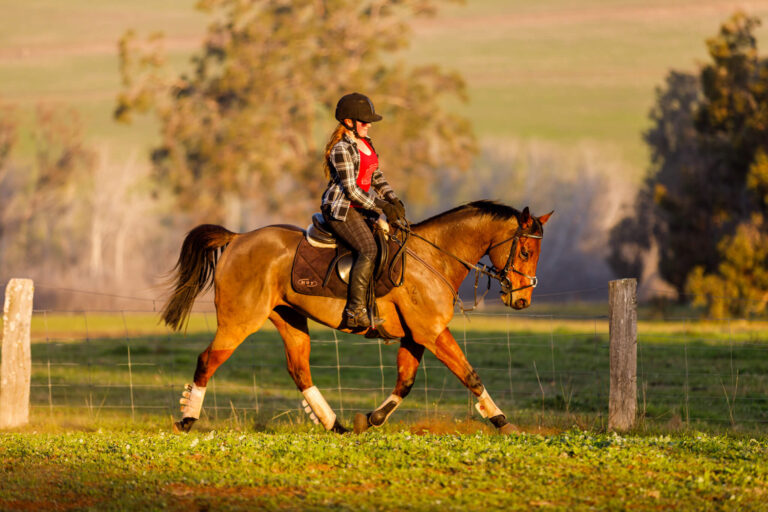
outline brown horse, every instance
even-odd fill
[[[425,348],[429,350],[455,374],[478,398],[478,409],[504,434],[514,429],[493,401],[448,328],[460,284],[481,258],[487,254],[493,265],[493,269],[483,269],[501,282],[503,304],[520,310],[530,305],[543,229],[551,213],[537,218],[531,215],[527,207],[521,212],[504,205],[488,201],[477,201],[453,209],[411,226],[404,282],[376,301],[385,331],[401,339],[397,359],[398,377],[392,394],[373,412],[355,417],[355,430],[359,432],[384,423],[410,391]],[[345,300],[296,294],[291,285],[291,272],[295,251],[305,231],[293,226],[272,225],[244,234],[233,233],[220,226],[202,225],[192,230],[185,238],[177,264],[172,293],[162,312],[162,319],[176,331],[184,324],[197,295],[215,283],[217,330],[213,341],[198,358],[193,385],[187,385],[181,401],[183,418],[174,425],[177,430],[188,431],[199,416],[208,380],[249,334],[258,331],[267,319],[271,320],[283,338],[289,373],[317,419],[326,429],[341,433],[346,431],[312,380],[309,363],[310,345],[307,319],[347,332],[341,325]]]

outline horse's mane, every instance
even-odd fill
[[[415,227],[426,225],[460,213],[479,213],[488,215],[497,220],[507,220],[514,218],[519,220],[521,212],[514,208],[491,200],[479,200],[460,205],[450,210],[438,214],[425,220],[413,225]]]

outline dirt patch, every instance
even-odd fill
[[[258,486],[252,487],[239,486],[231,487],[220,487],[208,485],[189,485],[179,483],[167,485],[166,489],[169,494],[178,497],[190,496],[205,497],[215,497],[215,498],[236,496],[244,499],[260,497],[284,496],[287,497],[299,497],[304,496],[304,492],[299,488]]]
[[[308,464],[306,467],[306,471],[309,472],[325,472],[330,471],[335,469],[334,467],[326,464]]]
[[[518,426],[517,428],[520,433],[531,434],[535,434],[545,436],[552,436],[560,434],[565,430],[553,427],[535,426]]]
[[[480,432],[487,434],[494,434],[496,429],[486,424],[470,419],[457,421],[447,418],[429,418],[417,422],[409,427],[410,432],[416,435],[435,434],[474,434]]]
[[[36,495],[36,499],[24,500],[6,500],[0,499],[0,510],[27,511],[35,511],[44,510],[56,512],[74,510],[82,510],[93,506],[98,502],[93,498],[87,498],[71,493],[65,493],[44,497],[41,495],[46,492],[36,488],[30,492]]]
[[[166,486],[165,491],[172,501],[174,509],[188,511],[204,511],[226,509],[228,502],[249,502],[249,506],[256,510],[260,508],[258,503],[269,502],[270,508],[275,509],[275,500],[285,500],[293,509],[305,496],[305,492],[299,488],[258,486],[250,487],[243,486],[225,487],[219,487],[207,485],[188,485],[179,483]]]
[[[487,423],[470,419],[458,421],[453,420],[449,418],[431,418],[416,422],[408,428],[410,432],[416,435],[435,434],[441,435],[450,434],[472,434],[481,433],[491,435],[495,435],[498,433],[496,429]],[[524,434],[534,434],[546,436],[558,435],[563,432],[563,429],[541,426],[523,426],[513,425],[514,432]]]
[[[7,473],[11,480],[24,481],[6,489],[6,494],[13,494],[14,489],[23,489],[24,498],[16,499],[0,499],[0,510],[29,511],[47,510],[56,512],[74,510],[80,510],[95,506],[100,501],[91,496],[85,497],[71,491],[60,489],[60,485],[68,476],[62,468],[52,466],[42,465],[31,469],[27,467],[22,470],[23,474],[14,474],[13,469]]]

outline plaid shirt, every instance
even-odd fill
[[[341,140],[332,148],[329,158],[329,164],[331,177],[326,190],[322,197],[322,206],[330,205],[330,213],[333,218],[344,221],[351,204],[365,209],[372,210],[380,214],[381,210],[375,206],[373,190],[381,197],[394,200],[396,196],[378,166],[372,175],[371,190],[367,193],[359,188],[356,182],[358,176],[360,164],[360,155],[355,140],[346,133]],[[366,138],[369,145],[373,148],[370,139]]]

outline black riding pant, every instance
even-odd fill
[[[354,208],[349,208],[345,220],[341,221],[330,216],[326,208],[322,208],[322,213],[325,220],[336,234],[358,254],[371,260],[375,260],[377,253],[377,246],[371,230],[365,221],[363,214]]]

